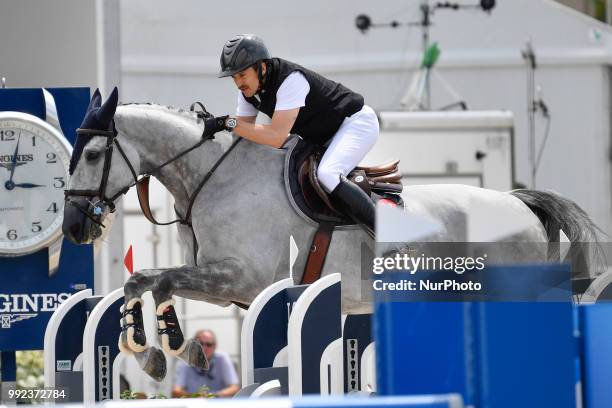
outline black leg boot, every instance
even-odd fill
[[[375,206],[372,200],[363,190],[343,176],[340,176],[340,183],[330,194],[333,200],[341,205],[342,210],[356,222],[360,224],[372,238],[374,238],[375,210]]]

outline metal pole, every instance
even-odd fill
[[[421,5],[422,19],[421,27],[422,25],[422,56],[424,57],[429,47],[429,28],[431,24],[430,15],[430,8],[427,0],[423,0]],[[431,88],[430,75],[429,68],[426,68],[425,79],[425,88],[424,107],[427,111],[431,109]]]
[[[535,88],[535,71],[534,67],[529,67],[529,93],[528,98],[529,120],[530,151],[531,171],[531,188],[536,189],[536,149],[535,126],[535,94],[534,96]]]
[[[528,124],[529,155],[530,173],[530,188],[535,189],[536,187],[536,151],[535,128],[535,79],[536,61],[534,52],[530,41],[528,41],[522,55],[526,62],[527,68],[527,102]]]

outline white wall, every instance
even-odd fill
[[[7,78],[7,87],[56,87],[85,86],[93,88],[119,85],[119,51],[118,0],[56,0],[52,1],[28,0],[0,0],[0,75]]]
[[[97,84],[96,27],[95,1],[63,0],[51,2],[32,0],[15,1],[0,0],[0,76],[7,77],[7,87],[26,87],[93,86]]]

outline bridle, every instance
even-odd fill
[[[135,185],[146,186],[148,196],[148,185],[150,177],[157,174],[165,166],[177,160],[206,142],[214,139],[214,135],[206,135],[206,129],[204,129],[201,140],[192,146],[151,170],[139,179],[132,165],[117,138],[118,133],[115,126],[114,120],[111,120],[111,130],[106,131],[93,129],[80,128],[76,130],[77,134],[87,136],[102,136],[107,137],[102,177],[98,190],[75,189],[65,190],[65,201],[73,206],[93,222],[101,227],[105,227],[100,220],[103,210],[102,205],[108,207],[111,213],[116,211],[114,201],[120,196],[126,194],[129,189]],[[242,138],[238,137],[207,173],[190,198],[188,208],[185,216],[166,223],[159,223],[152,217],[147,200],[145,208],[141,194],[144,189],[139,188],[138,194],[141,207],[147,218],[156,225],[170,225],[178,222],[191,226],[191,211],[196,198],[199,193],[215,171]],[[133,178],[133,182],[110,197],[106,195],[112,157],[115,145],[129,167]],[[212,116],[199,101],[191,105],[190,110],[195,112],[199,118],[206,118]],[[87,210],[69,199],[73,196],[86,197],[89,204]],[[89,199],[94,197],[100,198],[94,204]],[[196,105],[200,106],[202,110],[194,111]]]
[[[77,135],[81,136],[102,136],[107,137],[102,177],[98,190],[74,189],[65,190],[65,202],[73,205],[93,222],[104,227],[104,226],[99,220],[103,210],[100,204],[107,206],[111,213],[115,211],[114,200],[121,195],[126,193],[128,189],[134,185],[132,184],[110,197],[106,197],[106,191],[114,147],[115,145],[125,160],[136,182],[138,181],[136,173],[132,165],[126,155],[117,138],[117,132],[113,120],[111,123],[111,130],[107,131],[92,129],[80,128],[76,130]],[[70,196],[78,196],[87,197],[87,200],[91,206],[91,211],[86,210],[70,200]],[[98,202],[92,203],[88,198],[99,197]]]

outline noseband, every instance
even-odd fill
[[[205,129],[199,142],[178,154],[145,174],[139,179],[132,165],[120,144],[117,138],[117,131],[113,119],[111,130],[105,131],[94,129],[86,129],[80,128],[76,130],[78,135],[103,136],[107,138],[102,177],[99,188],[95,190],[81,190],[75,189],[65,190],[65,202],[71,204],[98,226],[106,227],[100,221],[103,210],[101,204],[109,208],[111,213],[115,211],[114,201],[120,196],[125,194],[133,186],[139,184],[147,184],[151,175],[155,175],[165,166],[177,160],[209,140],[215,139],[213,135],[205,136]],[[106,193],[113,151],[115,146],[126,162],[132,174],[133,182],[110,197],[107,197]],[[180,218],[166,223],[159,223],[147,217],[151,221],[158,225],[169,225],[177,222],[191,226],[191,209],[198,194],[217,168],[242,138],[238,137],[230,147],[217,161],[206,175],[189,199],[189,206],[184,218]],[[85,209],[70,200],[70,196],[79,196],[86,197],[90,208]],[[200,102],[192,104],[190,110],[193,111],[196,104],[200,106],[203,110],[195,111],[199,118],[205,118],[211,115]],[[89,199],[94,197],[100,198],[94,204]]]
[[[105,226],[99,220],[103,210],[100,204],[107,206],[111,212],[115,211],[114,200],[121,195],[126,193],[138,180],[134,169],[117,139],[117,133],[114,122],[112,121],[112,129],[108,131],[93,129],[86,129],[80,128],[75,131],[80,136],[103,136],[107,138],[104,161],[102,177],[100,184],[97,190],[84,190],[75,189],[65,190],[65,201],[73,205],[93,222],[101,226]],[[115,145],[126,162],[133,176],[135,183],[128,186],[110,197],[107,197],[106,192],[114,147]],[[86,197],[91,207],[90,210],[86,210],[74,202],[70,201],[70,196],[79,196]],[[99,197],[98,202],[92,203],[88,198]]]

